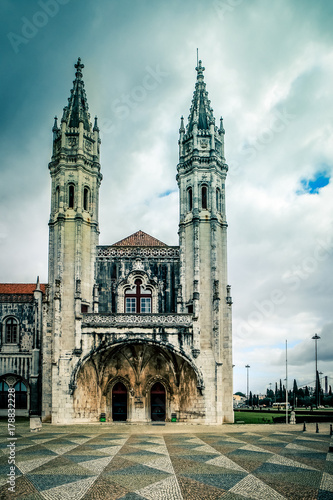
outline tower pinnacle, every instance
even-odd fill
[[[68,100],[68,105],[64,109],[62,121],[67,123],[67,127],[72,128],[78,128],[81,121],[85,130],[91,131],[92,125],[90,121],[90,115],[88,109],[88,103],[84,86],[82,70],[84,66],[81,62],[81,58],[78,58],[77,63],[73,66],[76,68],[75,79],[73,82],[73,87],[71,91],[71,95]]]
[[[204,81],[204,77],[203,73],[205,69],[202,65],[202,61],[200,59],[196,68],[197,74],[197,80],[190,110],[190,114],[188,119],[187,132],[191,132],[196,122],[198,130],[209,130],[210,124],[214,122],[213,110],[210,106],[210,101],[208,98],[208,93],[206,90],[206,85]]]

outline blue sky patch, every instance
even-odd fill
[[[300,184],[301,182],[301,189],[297,191],[297,194],[302,194],[306,193],[313,194],[318,194],[321,188],[322,188],[329,184],[330,179],[330,175],[326,172],[317,172],[315,173],[313,178],[309,179],[301,179]]]
[[[162,198],[170,195],[172,193],[177,191],[175,190],[168,190],[158,195],[159,198]]]

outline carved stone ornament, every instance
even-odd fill
[[[192,354],[195,359],[199,356],[200,352],[200,349],[193,348],[192,350]]]
[[[164,258],[162,257],[170,258],[179,259],[179,247],[148,247],[144,248],[120,247],[111,247],[98,247],[98,257],[128,257],[139,256],[143,258],[155,257]]]
[[[133,262],[132,270],[139,270],[144,271],[144,265],[142,261],[140,260],[142,259],[136,259],[134,263]]]
[[[83,324],[89,326],[112,326],[122,324],[128,326],[129,324],[136,325],[151,325],[151,324],[168,326],[169,325],[174,326],[178,325],[192,327],[192,319],[191,315],[185,314],[176,314],[172,313],[168,314],[136,314],[138,315],[130,314],[96,314],[86,315]]]
[[[92,150],[92,146],[91,142],[86,140],[85,143],[85,148],[87,151],[91,151]]]
[[[201,139],[200,142],[200,147],[204,149],[208,148],[208,140],[206,139]]]
[[[186,153],[190,153],[192,150],[192,145],[189,141],[185,146],[185,151]]]
[[[76,146],[77,142],[77,141],[76,137],[69,137],[67,141],[68,142],[68,146],[72,148]]]
[[[15,377],[11,376],[10,375],[7,379],[6,377],[6,383],[11,387],[13,387],[15,384],[17,380]]]

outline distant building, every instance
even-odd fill
[[[236,408],[241,406],[245,404],[246,398],[247,400],[246,396],[242,396],[235,394],[233,396],[233,407]]]
[[[224,131],[222,118],[217,128],[206,89],[201,61],[196,69],[197,79],[186,130],[182,117],[179,133],[179,160],[177,174],[180,198],[179,247],[170,246],[141,231],[111,245],[99,247],[99,190],[102,179],[100,163],[100,142],[97,118],[92,126],[82,75],[83,64],[78,59],[73,88],[59,126],[56,118],[53,128],[53,152],[49,168],[51,176],[51,210],[49,224],[49,272],[47,285],[0,285],[0,320],[2,327],[0,360],[1,408],[5,409],[8,387],[15,386],[23,412],[57,423],[98,421],[102,413],[108,421],[148,422],[152,420],[169,421],[174,414],[179,421],[222,424],[233,421],[232,369],[231,297],[227,279],[227,228],[225,202],[225,181],[228,169],[224,157]]]

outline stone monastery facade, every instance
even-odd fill
[[[54,423],[96,422],[105,416],[106,421],[148,422],[173,420],[196,423],[217,424],[233,421],[231,299],[227,276],[227,228],[225,204],[225,182],[228,168],[224,156],[224,131],[222,117],[218,128],[215,121],[206,89],[201,60],[196,68],[197,78],[187,125],[182,117],[179,132],[179,162],[177,169],[180,205],[179,228],[179,246],[170,246],[141,231],[109,246],[99,246],[99,190],[102,179],[100,162],[100,142],[97,118],[91,123],[82,74],[83,65],[79,58],[70,97],[59,126],[56,118],[53,128],[53,151],[49,167],[52,183],[49,228],[49,265],[48,284],[0,284],[0,412],[6,412],[8,387],[16,387],[17,414],[36,416]]]

